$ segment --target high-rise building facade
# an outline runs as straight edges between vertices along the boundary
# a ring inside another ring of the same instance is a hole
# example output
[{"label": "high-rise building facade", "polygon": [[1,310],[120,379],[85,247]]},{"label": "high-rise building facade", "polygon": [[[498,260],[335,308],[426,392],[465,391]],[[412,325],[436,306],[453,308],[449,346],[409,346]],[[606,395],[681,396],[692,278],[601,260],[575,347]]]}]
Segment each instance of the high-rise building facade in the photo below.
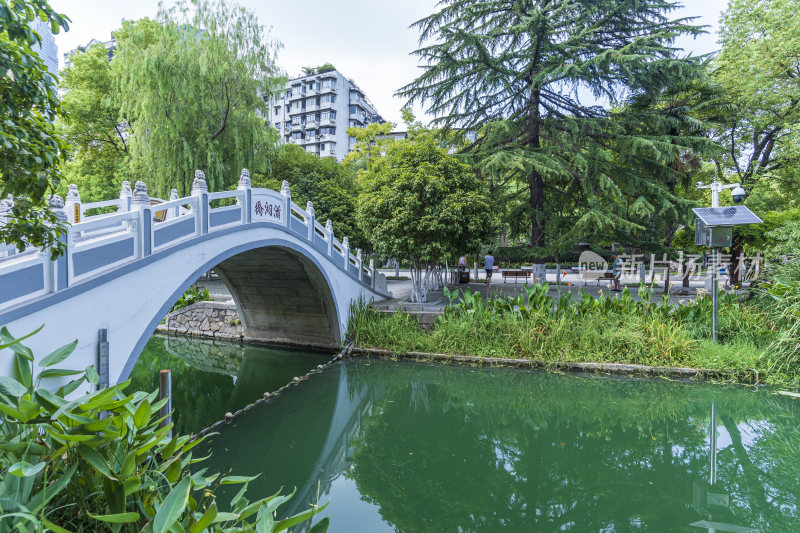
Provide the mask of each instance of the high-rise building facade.
[{"label": "high-rise building facade", "polygon": [[58,49],[49,22],[45,22],[37,17],[30,24],[33,30],[37,32],[41,39],[41,44],[32,46],[33,50],[37,52],[52,76],[56,79],[58,71]]},{"label": "high-rise building facade", "polygon": [[363,127],[374,122],[384,122],[362,90],[353,82],[334,69],[307,75],[292,79],[287,82],[284,92],[270,102],[270,121],[279,131],[284,142],[300,145],[308,152],[323,157],[335,157],[341,161],[353,147],[354,140],[348,136],[347,129],[351,127]]}]

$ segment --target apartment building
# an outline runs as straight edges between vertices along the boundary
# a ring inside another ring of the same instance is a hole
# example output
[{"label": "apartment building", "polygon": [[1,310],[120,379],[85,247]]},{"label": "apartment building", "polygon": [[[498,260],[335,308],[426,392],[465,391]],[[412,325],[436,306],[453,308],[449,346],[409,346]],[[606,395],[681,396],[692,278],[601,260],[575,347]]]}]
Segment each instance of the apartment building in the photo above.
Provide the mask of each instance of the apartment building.
[{"label": "apartment building", "polygon": [[284,92],[270,102],[270,121],[279,131],[284,142],[296,144],[303,147],[308,152],[321,157],[335,157],[341,161],[353,147],[355,140],[347,135],[347,129],[351,127],[363,127],[374,122],[384,122],[362,90],[353,82],[334,69],[329,70],[320,68],[314,73],[295,78],[288,81]]},{"label": "apartment building", "polygon": [[41,44],[36,44],[31,47],[40,57],[46,66],[50,74],[55,78],[58,72],[58,49],[49,22],[45,22],[37,17],[30,24],[31,28],[39,34],[41,39]]},{"label": "apartment building", "polygon": [[67,67],[71,65],[72,57],[79,53],[83,53],[93,46],[98,45],[105,47],[110,62],[116,50],[116,42],[113,34],[111,39],[107,41],[100,41],[93,38],[85,46],[80,46],[65,53],[64,56],[65,66]]}]

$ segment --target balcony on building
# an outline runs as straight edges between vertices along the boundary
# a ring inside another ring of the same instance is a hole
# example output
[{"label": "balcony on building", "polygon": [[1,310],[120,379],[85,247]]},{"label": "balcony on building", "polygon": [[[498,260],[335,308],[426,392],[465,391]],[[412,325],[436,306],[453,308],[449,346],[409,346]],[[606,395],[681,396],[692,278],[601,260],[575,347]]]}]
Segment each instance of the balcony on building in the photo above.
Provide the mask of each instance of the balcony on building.
[{"label": "balcony on building", "polygon": [[306,91],[304,87],[297,85],[292,86],[290,99],[288,100],[293,101],[307,97],[306,96]]},{"label": "balcony on building", "polygon": [[302,122],[294,123],[294,121],[291,125],[291,131],[294,132],[298,132],[303,130],[304,128],[304,123]]},{"label": "balcony on building", "polygon": [[321,127],[324,126],[332,126],[336,124],[336,119],[329,116],[327,116],[321,118],[319,124]]},{"label": "balcony on building", "polygon": [[309,130],[311,129],[315,129],[320,126],[319,125],[317,119],[314,117],[307,117],[305,123],[305,129]]},{"label": "balcony on building", "polygon": [[337,91],[337,86],[334,82],[333,86],[330,82],[328,83],[321,83],[320,85],[319,94],[336,93]]},{"label": "balcony on building", "polygon": [[305,107],[306,111],[315,111],[319,109],[321,107],[313,100],[315,99],[307,99]]}]

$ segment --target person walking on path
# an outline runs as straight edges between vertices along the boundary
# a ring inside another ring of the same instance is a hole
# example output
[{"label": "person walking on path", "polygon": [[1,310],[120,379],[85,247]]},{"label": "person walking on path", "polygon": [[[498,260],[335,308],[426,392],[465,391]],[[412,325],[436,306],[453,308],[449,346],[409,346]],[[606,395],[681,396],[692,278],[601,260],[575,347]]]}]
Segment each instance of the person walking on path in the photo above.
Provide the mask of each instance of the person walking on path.
[{"label": "person walking on path", "polygon": [[623,266],[623,262],[616,253],[612,253],[613,264],[612,269],[613,287],[612,291],[617,292],[621,292],[621,284],[620,280]]},{"label": "person walking on path", "polygon": [[484,258],[484,267],[486,274],[486,283],[488,286],[491,282],[492,275],[494,267],[494,258],[492,254],[492,251],[488,251],[487,255]]},{"label": "person walking on path", "polygon": [[467,261],[466,256],[462,255],[458,260],[458,264],[459,270],[465,270],[467,267]]}]

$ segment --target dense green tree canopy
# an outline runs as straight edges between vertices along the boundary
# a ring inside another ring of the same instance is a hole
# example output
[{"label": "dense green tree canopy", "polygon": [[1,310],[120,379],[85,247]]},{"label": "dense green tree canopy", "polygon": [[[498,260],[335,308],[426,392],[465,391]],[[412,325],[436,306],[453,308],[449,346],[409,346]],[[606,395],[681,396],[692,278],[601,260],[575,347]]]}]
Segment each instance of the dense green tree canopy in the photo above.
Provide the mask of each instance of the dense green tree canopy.
[{"label": "dense green tree canopy", "polygon": [[69,144],[73,146],[73,158],[65,166],[66,182],[77,184],[83,201],[99,201],[114,198],[118,193],[122,179],[131,179],[128,175],[130,159],[128,145],[129,125],[120,118],[120,100],[115,85],[115,77],[105,46],[95,45],[85,52],[73,56],[71,63],[61,74],[61,85],[66,91],[61,101],[67,113],[62,122],[62,133]]},{"label": "dense green tree canopy", "polygon": [[54,11],[45,0],[0,0],[0,201],[10,195],[14,197],[13,209],[4,215],[6,222],[0,228],[0,241],[15,244],[22,250],[28,244],[45,247],[52,246],[56,255],[62,249],[58,239],[64,228],[46,205],[46,195],[57,186],[60,175],[59,166],[67,147],[56,133],[53,120],[62,111],[57,97],[55,81],[32,46],[41,44],[41,36],[32,29],[30,23],[37,18],[49,23],[53,34],[68,28],[68,19]]},{"label": "dense green tree canopy", "polygon": [[265,154],[277,140],[276,132],[266,125],[263,118],[267,111],[265,101],[282,80],[275,65],[275,56],[280,44],[267,38],[253,13],[244,8],[227,4],[224,0],[196,0],[189,3],[182,1],[169,10],[162,7],[157,21],[145,19],[135,22],[124,22],[121,30],[116,33],[117,48],[112,67],[119,72],[119,87],[122,115],[131,124],[130,148],[133,155],[133,171],[144,179],[156,194],[166,196],[174,186],[182,196],[189,193],[195,169],[204,169],[211,190],[223,189],[236,183],[240,169],[245,167],[258,172],[266,162]]},{"label": "dense green tree canopy", "polygon": [[[702,140],[673,133],[673,118],[658,112],[656,102],[666,87],[698,76],[698,62],[692,58],[678,58],[672,43],[677,35],[699,35],[701,28],[690,25],[686,19],[671,20],[668,15],[678,4],[664,0],[603,0],[583,3],[564,0],[445,0],[436,12],[414,24],[421,30],[419,57],[425,62],[423,75],[399,91],[399,95],[423,103],[445,129],[456,128],[478,131],[479,137],[466,152],[496,189],[513,188],[513,194],[524,200],[510,214],[513,224],[525,219],[529,243],[556,251],[589,237],[617,232],[632,234],[642,231],[653,214],[676,208],[676,200],[664,182],[674,171],[671,165],[688,149],[697,148]],[[605,101],[615,106],[610,110],[595,103]],[[618,105],[636,103],[635,111]]]},{"label": "dense green tree canopy", "polygon": [[386,146],[386,153],[370,168],[362,172],[360,180],[362,190],[358,200],[359,222],[376,251],[384,256],[412,260],[413,301],[425,301],[426,283],[419,278],[422,271],[429,272],[431,268],[461,254],[478,251],[482,243],[494,236],[497,229],[494,206],[485,183],[467,166],[441,148],[431,135],[422,135],[413,139],[391,143]]},{"label": "dense green tree canopy", "polygon": [[252,183],[254,187],[265,187],[280,191],[283,180],[288,181],[293,202],[304,207],[308,201],[312,201],[315,211],[315,216],[323,225],[329,218],[332,222],[335,236],[340,240],[348,236],[352,249],[367,248],[368,244],[361,229],[357,225],[355,213],[357,190],[353,175],[346,166],[341,165],[332,157],[320,158],[293,144],[283,144],[269,157],[267,173],[254,175]]},{"label": "dense green tree canopy", "polygon": [[722,47],[714,62],[715,78],[725,90],[731,109],[724,128],[720,132],[720,142],[729,149],[724,162],[725,169],[735,173],[735,179],[746,185],[763,177],[771,179],[787,178],[796,186],[798,173],[797,159],[800,154],[800,139],[796,126],[800,118],[800,11],[795,0],[731,0],[721,19],[720,35]]}]

